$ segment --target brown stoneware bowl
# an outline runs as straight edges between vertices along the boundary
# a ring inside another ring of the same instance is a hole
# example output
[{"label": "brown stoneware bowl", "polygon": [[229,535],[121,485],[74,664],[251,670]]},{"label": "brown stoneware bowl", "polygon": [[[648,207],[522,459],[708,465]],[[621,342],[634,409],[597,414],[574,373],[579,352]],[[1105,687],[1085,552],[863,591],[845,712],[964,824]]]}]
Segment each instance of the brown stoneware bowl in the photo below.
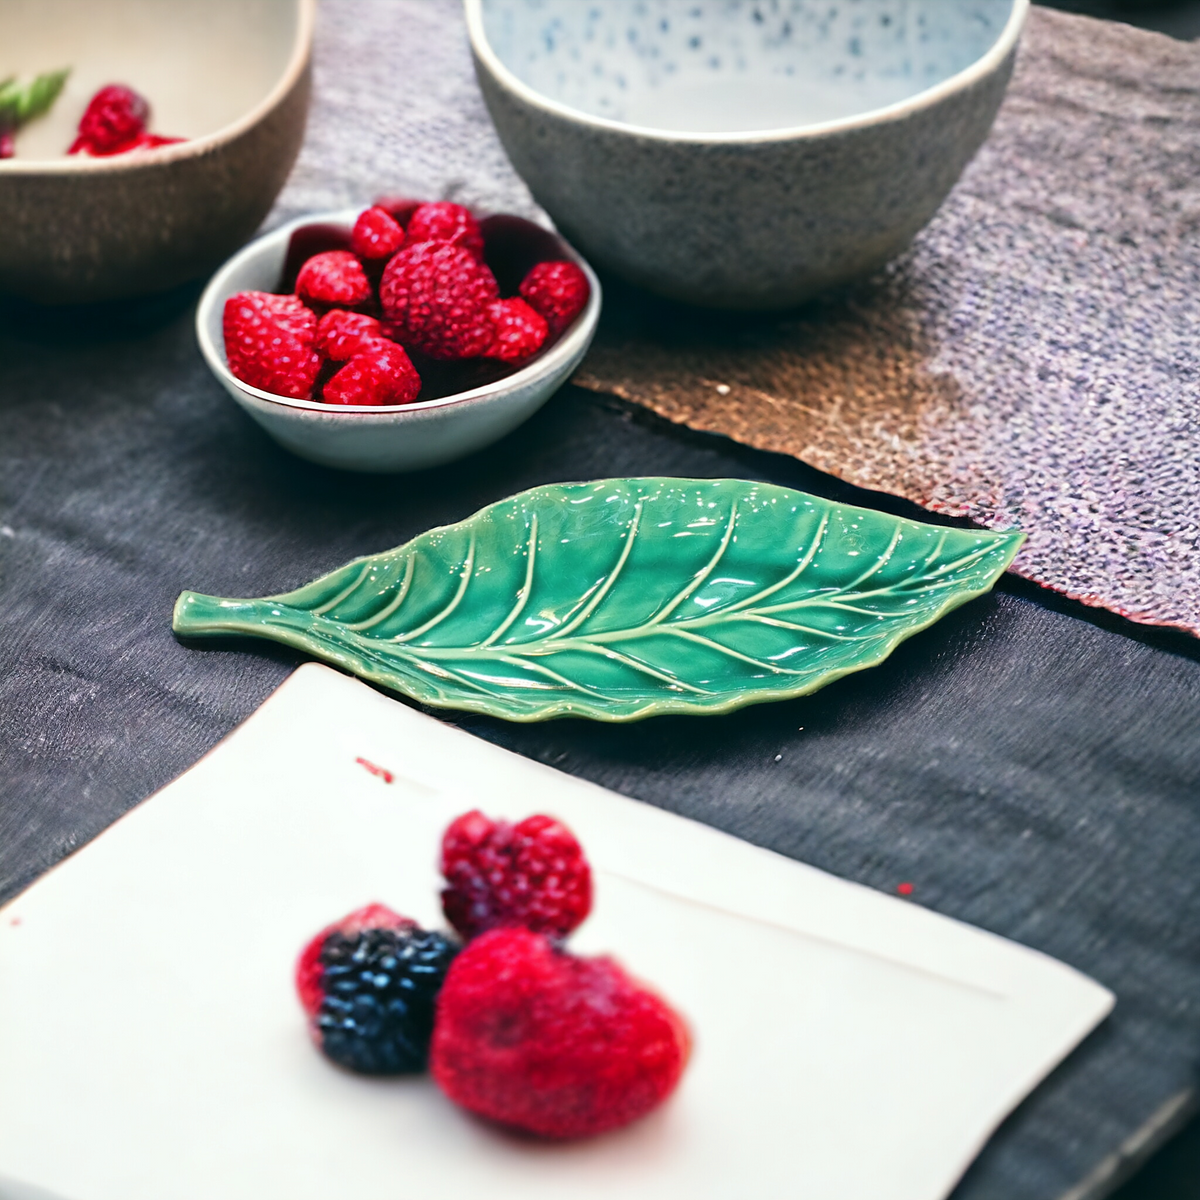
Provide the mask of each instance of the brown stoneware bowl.
[{"label": "brown stoneware bowl", "polygon": [[[309,103],[311,53],[316,0],[105,0],[4,0],[0,5],[0,79],[71,67],[68,84],[49,113],[19,130],[15,157],[0,160],[0,293],[46,304],[82,303],[133,297],[163,291],[210,272],[256,230],[281,188],[300,149]],[[129,85],[151,101],[151,131],[189,139],[174,145],[105,158],[66,155],[88,98],[109,82]]]}]

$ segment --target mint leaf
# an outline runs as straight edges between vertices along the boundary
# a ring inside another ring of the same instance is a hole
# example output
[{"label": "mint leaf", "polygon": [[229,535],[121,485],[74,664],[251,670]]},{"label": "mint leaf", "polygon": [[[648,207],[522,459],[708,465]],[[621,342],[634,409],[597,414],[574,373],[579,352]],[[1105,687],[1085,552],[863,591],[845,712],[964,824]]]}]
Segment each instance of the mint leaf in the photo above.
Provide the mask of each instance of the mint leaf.
[{"label": "mint leaf", "polygon": [[36,77],[26,90],[19,119],[22,124],[39,116],[48,111],[60,94],[70,73],[70,68],[42,74]]},{"label": "mint leaf", "polygon": [[13,76],[0,83],[0,129],[14,130],[48,111],[61,92],[70,73],[70,68],[38,75],[30,84],[23,86]]}]

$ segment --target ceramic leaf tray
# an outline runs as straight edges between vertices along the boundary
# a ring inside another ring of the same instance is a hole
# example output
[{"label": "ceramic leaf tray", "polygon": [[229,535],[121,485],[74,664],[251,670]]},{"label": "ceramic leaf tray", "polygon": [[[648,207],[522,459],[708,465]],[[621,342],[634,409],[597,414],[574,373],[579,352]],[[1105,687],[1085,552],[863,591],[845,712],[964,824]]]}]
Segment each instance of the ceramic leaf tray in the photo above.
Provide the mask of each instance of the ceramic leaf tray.
[{"label": "ceramic leaf tray", "polygon": [[992,586],[1017,552],[1024,535],[930,526],[776,486],[748,481],[637,478],[538,487],[486,508],[463,522],[430,531],[396,549],[357,560],[295,591],[261,599],[224,599],[184,591],[175,607],[174,628],[181,635],[248,633],[295,646],[424,703],[527,722],[565,714],[617,721],[668,713],[720,713],[753,703],[802,695],[885,659],[898,643]]}]

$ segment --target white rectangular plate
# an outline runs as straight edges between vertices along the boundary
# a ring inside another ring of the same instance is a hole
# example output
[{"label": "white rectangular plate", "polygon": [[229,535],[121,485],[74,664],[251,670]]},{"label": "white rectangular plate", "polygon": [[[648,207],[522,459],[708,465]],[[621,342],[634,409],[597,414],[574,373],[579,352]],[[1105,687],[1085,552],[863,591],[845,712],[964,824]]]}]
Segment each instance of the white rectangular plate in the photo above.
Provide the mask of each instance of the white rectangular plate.
[{"label": "white rectangular plate", "polygon": [[[936,1200],[945,1196],[999,1120],[1112,1008],[1112,994],[1068,967],[1032,951],[518,757],[417,712],[325,667],[306,664],[209,756],[0,910],[0,1173],[69,1200],[325,1200],[335,1195],[440,1200],[715,1200],[802,1195],[807,1200]],[[611,952],[669,997],[691,1022],[696,1051],[676,1097],[643,1123],[587,1143],[548,1145],[510,1139],[455,1109],[427,1079],[365,1080],[331,1067],[311,1046],[291,985],[294,957],[311,934],[348,911],[376,899],[427,924],[440,925],[436,863],[442,828],[470,807],[515,819],[543,810],[572,826],[597,870],[595,912],[572,941],[579,952]],[[27,1194],[0,1182],[0,1200]],[[390,784],[361,760],[392,772]]]}]

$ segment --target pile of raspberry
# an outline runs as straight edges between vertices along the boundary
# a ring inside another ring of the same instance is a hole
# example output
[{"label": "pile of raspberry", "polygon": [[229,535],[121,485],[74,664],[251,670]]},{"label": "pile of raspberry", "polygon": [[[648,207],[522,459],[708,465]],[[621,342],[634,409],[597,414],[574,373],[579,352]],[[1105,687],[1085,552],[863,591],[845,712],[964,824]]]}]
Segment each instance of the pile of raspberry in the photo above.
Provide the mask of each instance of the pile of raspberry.
[{"label": "pile of raspberry", "polygon": [[563,260],[537,262],[524,277],[515,296],[502,297],[496,277],[486,261],[483,229],[467,208],[449,201],[415,205],[371,206],[357,217],[348,249],[325,250],[306,259],[296,276],[294,294],[243,292],[228,299],[224,311],[224,341],[230,371],[245,383],[277,395],[338,405],[402,405],[422,397],[422,380],[413,359],[444,363],[484,359],[518,369],[561,335],[586,307],[590,289],[585,275],[575,263]]},{"label": "pile of raspberry", "polygon": [[463,1108],[500,1125],[554,1140],[590,1136],[629,1124],[661,1104],[677,1085],[690,1053],[690,1036],[684,1021],[662,998],[631,977],[612,958],[582,958],[567,952],[562,942],[591,911],[591,869],[576,838],[562,822],[539,814],[512,825],[473,811],[458,817],[444,833],[441,858],[443,911],[464,945],[375,903],[359,910],[318,934],[302,952],[296,971],[296,985],[314,1040],[330,1060],[367,1075],[429,1071],[444,1093]]}]

